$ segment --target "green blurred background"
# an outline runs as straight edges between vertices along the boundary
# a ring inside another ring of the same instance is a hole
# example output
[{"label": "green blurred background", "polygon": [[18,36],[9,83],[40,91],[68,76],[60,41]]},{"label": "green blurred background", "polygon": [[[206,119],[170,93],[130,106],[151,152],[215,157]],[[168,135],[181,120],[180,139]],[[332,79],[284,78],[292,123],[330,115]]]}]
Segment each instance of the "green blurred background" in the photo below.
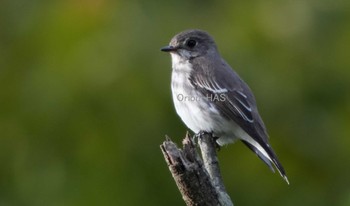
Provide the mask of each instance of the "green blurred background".
[{"label": "green blurred background", "polygon": [[185,29],[196,28],[207,30],[215,38],[221,53],[229,63],[246,81],[255,93],[260,111],[270,134],[271,142],[286,170],[291,183],[289,187],[278,174],[274,174],[251,152],[241,142],[224,148],[218,154],[226,187],[236,205],[327,205],[350,206],[350,2],[345,0],[301,0],[273,1],[251,0],[231,2],[196,1],[180,0],[175,1],[135,0],[126,1],[92,0],[67,0],[55,1],[33,0],[2,0],[0,7],[0,206],[25,205],[66,205],[70,206],[81,205],[184,205],[176,186],[172,179],[159,148],[166,133],[179,144],[187,129],[176,115],[173,107],[170,93],[170,56],[159,51],[161,47],[167,45],[173,35]]}]

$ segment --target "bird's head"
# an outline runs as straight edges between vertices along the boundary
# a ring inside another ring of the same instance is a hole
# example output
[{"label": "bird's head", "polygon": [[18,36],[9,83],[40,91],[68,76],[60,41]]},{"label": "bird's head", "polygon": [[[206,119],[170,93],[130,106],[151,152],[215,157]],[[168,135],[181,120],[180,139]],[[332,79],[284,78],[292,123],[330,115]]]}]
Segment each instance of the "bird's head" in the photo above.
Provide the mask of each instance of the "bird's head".
[{"label": "bird's head", "polygon": [[168,46],[162,48],[160,51],[169,52],[173,55],[178,55],[181,59],[185,60],[189,60],[197,57],[212,53],[217,53],[217,48],[213,39],[208,33],[200,30],[186,30],[174,36],[170,42]]}]

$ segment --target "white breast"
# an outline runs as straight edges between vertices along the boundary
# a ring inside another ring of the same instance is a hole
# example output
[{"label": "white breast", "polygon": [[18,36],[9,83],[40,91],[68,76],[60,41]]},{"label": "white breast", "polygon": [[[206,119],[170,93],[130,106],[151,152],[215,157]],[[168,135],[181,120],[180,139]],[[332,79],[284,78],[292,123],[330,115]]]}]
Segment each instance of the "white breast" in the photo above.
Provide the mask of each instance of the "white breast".
[{"label": "white breast", "polygon": [[201,93],[195,91],[189,80],[190,74],[192,70],[192,65],[188,61],[184,61],[180,59],[178,55],[172,53],[172,63],[173,67],[172,76],[172,91],[173,99],[176,111],[188,128],[190,128],[193,132],[197,133],[202,130],[205,131],[210,132],[214,130],[214,128],[219,128],[228,125],[221,125],[227,121],[223,121],[217,109],[213,107]]}]

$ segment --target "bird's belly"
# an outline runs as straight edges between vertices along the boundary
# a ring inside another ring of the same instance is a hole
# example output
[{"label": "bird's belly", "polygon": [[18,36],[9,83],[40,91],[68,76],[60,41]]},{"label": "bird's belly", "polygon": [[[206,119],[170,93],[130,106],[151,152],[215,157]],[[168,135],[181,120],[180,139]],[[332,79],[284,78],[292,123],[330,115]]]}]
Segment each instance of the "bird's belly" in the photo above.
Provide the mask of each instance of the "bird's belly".
[{"label": "bird's belly", "polygon": [[237,136],[236,132],[239,128],[236,123],[223,117],[220,113],[211,102],[206,99],[201,93],[195,91],[194,88],[190,88],[189,86],[180,86],[178,85],[175,89],[173,86],[172,90],[174,105],[177,113],[185,124],[190,129],[195,133],[202,131],[213,132],[214,136],[219,137],[218,142],[221,146],[222,145],[234,142]]},{"label": "bird's belly", "polygon": [[183,99],[179,99],[179,96],[183,96],[175,92],[174,91],[173,97],[175,108],[177,113],[185,124],[190,129],[195,133],[197,133],[201,131],[212,132],[214,136],[220,138],[216,141],[221,145],[232,143],[238,138],[242,136],[243,132],[239,126],[234,122],[230,120],[225,119],[214,107],[207,103],[199,101],[186,101]]},{"label": "bird's belly", "polygon": [[190,128],[193,132],[197,133],[202,130],[210,132],[212,129],[212,125],[213,123],[210,117],[214,116],[211,112],[206,109],[207,105],[201,99],[200,101],[200,96],[182,91],[173,91],[173,99],[175,107],[177,113],[188,128]]},{"label": "bird's belly", "polygon": [[213,132],[214,136],[219,137],[218,142],[221,145],[231,143],[235,141],[239,135],[237,132],[240,129],[234,121],[229,120],[222,116],[213,103],[212,103],[204,96],[193,87],[189,80],[189,74],[191,70],[191,65],[185,63],[181,63],[173,64],[174,68],[172,74],[172,84],[171,86],[174,105],[177,113],[185,124],[190,129],[195,133],[202,131]]}]

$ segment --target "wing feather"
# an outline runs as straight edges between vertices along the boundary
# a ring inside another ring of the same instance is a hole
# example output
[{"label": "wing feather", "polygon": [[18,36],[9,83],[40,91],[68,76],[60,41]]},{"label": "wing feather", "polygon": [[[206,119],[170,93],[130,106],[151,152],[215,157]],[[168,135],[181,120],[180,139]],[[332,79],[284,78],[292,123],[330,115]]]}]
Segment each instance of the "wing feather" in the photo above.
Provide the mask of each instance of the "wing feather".
[{"label": "wing feather", "polygon": [[189,80],[194,87],[205,96],[221,95],[220,97],[224,96],[226,98],[213,99],[213,105],[229,120],[233,120],[260,144],[266,143],[268,137],[265,126],[257,110],[255,99],[250,89],[247,85],[239,76],[223,59],[219,58],[207,59],[209,58],[195,58],[192,63],[194,68],[190,75]]}]

